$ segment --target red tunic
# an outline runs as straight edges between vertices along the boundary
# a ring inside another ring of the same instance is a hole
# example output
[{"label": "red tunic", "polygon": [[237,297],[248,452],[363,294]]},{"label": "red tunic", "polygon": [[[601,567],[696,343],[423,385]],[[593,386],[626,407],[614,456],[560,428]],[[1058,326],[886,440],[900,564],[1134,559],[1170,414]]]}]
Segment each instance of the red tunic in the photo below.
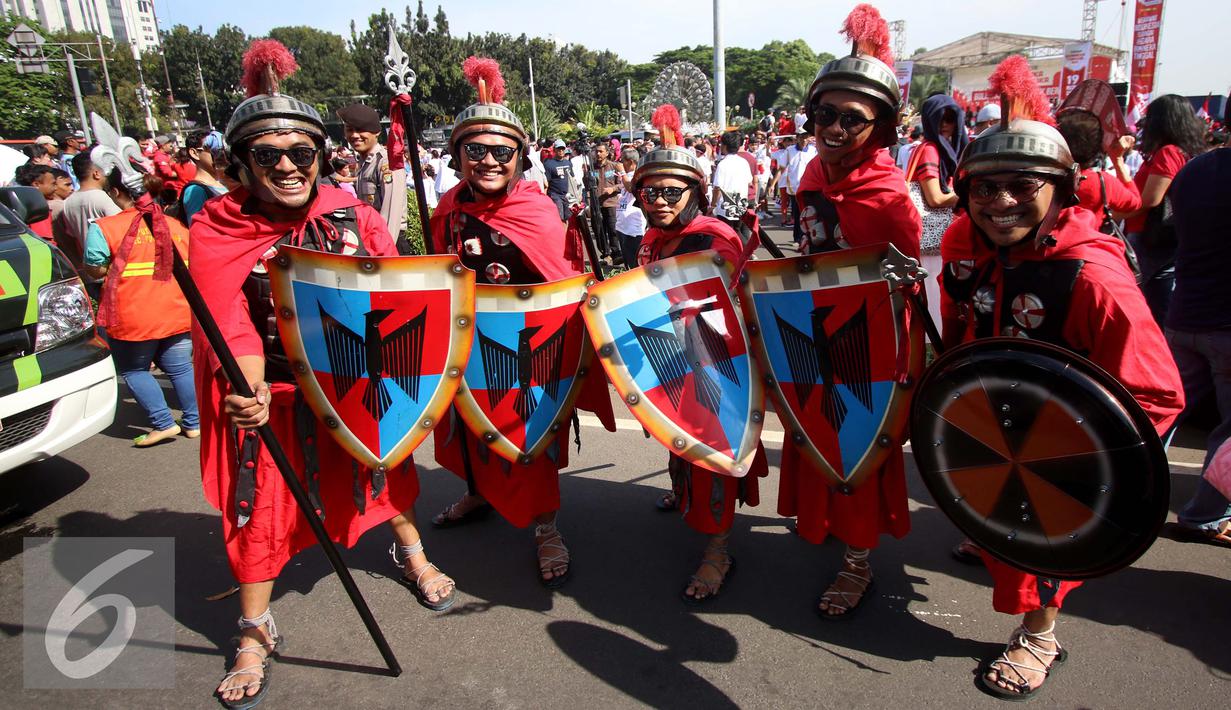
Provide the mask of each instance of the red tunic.
[{"label": "red tunic", "polygon": [[[1077,194],[1079,205],[1097,215],[1101,221],[1103,217],[1103,184],[1106,188],[1107,204],[1114,213],[1125,213],[1136,211],[1141,205],[1141,197],[1137,185],[1133,181],[1123,182],[1113,173],[1099,170],[1095,168],[1089,168],[1082,172]],[[1102,186],[1100,182],[1100,171],[1102,175]]]},{"label": "red tunic", "polygon": [[[831,489],[822,473],[806,459],[788,438],[783,445],[778,510],[780,515],[797,517],[797,532],[805,539],[819,545],[830,533],[852,547],[875,548],[881,534],[890,534],[899,539],[909,532],[910,526],[902,448],[897,446],[881,469],[871,475],[851,494],[845,495]],[[919,258],[921,219],[907,192],[905,178],[885,149],[880,149],[854,169],[848,176],[832,184],[826,177],[821,159],[813,160],[806,168],[797,197],[802,208],[808,204],[808,192],[818,192],[835,206],[843,240],[852,247],[891,243],[908,256]],[[837,453],[822,449],[821,453],[832,460],[839,458]]]},{"label": "red tunic", "polygon": [[[225,544],[233,574],[241,584],[274,579],[293,554],[316,543],[306,519],[300,511],[267,452],[262,446],[255,462],[256,492],[250,519],[242,527],[238,525],[236,497],[239,458],[230,421],[223,410],[223,399],[230,392],[216,357],[195,321],[193,329],[194,370],[201,420],[200,458],[204,495],[211,505],[221,511]],[[242,285],[265,251],[287,233],[301,234],[308,223],[341,208],[354,207],[364,246],[373,256],[397,255],[381,215],[340,189],[320,185],[307,217],[299,223],[273,223],[243,207],[250,194],[242,188],[207,203],[194,218],[189,247],[190,271],[234,356],[264,355],[262,340],[252,323]],[[334,541],[351,547],[365,531],[411,508],[418,494],[418,478],[412,461],[387,476],[387,488],[373,501],[367,471],[361,471],[366,502],[364,514],[357,511],[352,495],[353,461],[328,435],[315,439],[320,463],[320,499],[323,506],[325,528]],[[295,384],[273,383],[269,422],[302,481],[303,453],[294,418]]]},{"label": "red tunic", "polygon": [[[672,454],[668,457],[674,493],[684,502],[680,507],[686,525],[701,533],[715,535],[727,532],[731,527],[737,502],[754,507],[759,504],[759,488],[757,479],[768,475],[768,463],[762,447],[759,443],[749,472],[742,478],[721,475],[691,464]],[[727,223],[712,217],[699,215],[680,230],[668,230],[652,227],[647,230],[638,253],[638,265],[643,266],[664,258],[707,249],[712,249],[734,264],[738,274],[746,261],[745,246],[741,239]],[[686,239],[691,236],[708,237],[708,245],[690,249],[688,244],[679,243],[670,255],[664,256],[662,252],[667,243],[675,238]]]},{"label": "red tunic", "polygon": [[[1021,247],[1012,253],[1021,260],[1079,259],[1085,262],[1072,289],[1067,318],[1062,329],[1063,346],[1083,354],[1119,380],[1141,405],[1161,436],[1183,408],[1182,382],[1163,335],[1149,314],[1147,305],[1125,261],[1122,247],[1117,238],[1097,232],[1098,218],[1088,210],[1075,206],[1061,211],[1053,235],[1057,244],[1039,249]],[[994,580],[993,607],[1004,614],[1020,614],[1048,607],[1060,607],[1066,594],[1082,583],[1063,581],[1053,587],[1054,582],[1036,577],[983,554]],[[1000,283],[1002,267],[995,258],[996,252],[978,232],[968,216],[954,222],[942,239],[942,257],[946,263],[959,260],[975,260],[977,269],[991,262],[991,283]],[[962,328],[962,341],[974,339],[973,322],[969,325],[950,317],[945,328]],[[942,303],[946,313],[956,313],[956,305],[943,289]],[[993,332],[1000,332],[1000,323],[995,323]],[[946,342],[957,339],[946,333]]]},{"label": "red tunic", "polygon": [[[432,246],[437,253],[454,252],[446,233],[450,219],[460,211],[508,237],[545,281],[560,280],[583,272],[571,252],[554,203],[530,181],[519,181],[508,194],[495,199],[469,201],[459,200],[468,183],[460,183],[442,197],[431,218]],[[486,449],[476,435],[466,429],[465,434],[476,491],[513,525],[526,528],[539,515],[556,511],[560,508],[559,470],[569,465],[569,426],[568,422],[560,428],[556,441],[556,461],[543,454],[527,465],[509,462]],[[582,384],[576,407],[594,412],[609,431],[615,431],[615,423],[606,382],[600,367],[594,367]],[[434,432],[436,461],[462,479],[466,477],[458,436],[452,426],[465,427],[458,417],[453,423],[443,422]]]}]

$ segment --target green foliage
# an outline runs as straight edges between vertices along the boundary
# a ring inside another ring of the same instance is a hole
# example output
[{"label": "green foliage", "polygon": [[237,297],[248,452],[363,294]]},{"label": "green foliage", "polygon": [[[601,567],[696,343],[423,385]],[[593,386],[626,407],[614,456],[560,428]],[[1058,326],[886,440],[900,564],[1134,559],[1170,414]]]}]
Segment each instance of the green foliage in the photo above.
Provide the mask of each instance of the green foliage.
[{"label": "green foliage", "polygon": [[935,72],[914,73],[911,81],[908,101],[916,107],[921,106],[925,98],[936,92],[947,92],[949,88],[948,75],[942,71]]},{"label": "green foliage", "polygon": [[310,103],[326,106],[326,116],[334,109],[354,102],[360,81],[359,73],[341,36],[304,26],[273,28],[269,36],[285,44],[295,57],[299,65],[299,70],[287,80],[283,88],[286,93]]},{"label": "green foliage", "polygon": [[813,81],[811,77],[795,77],[788,80],[779,87],[774,102],[774,106],[792,113],[797,107],[806,104],[809,90]]},{"label": "green foliage", "polygon": [[[0,134],[5,138],[33,137],[44,132],[49,133],[63,125],[57,103],[59,83],[64,79],[63,72],[57,65],[51,65],[54,74],[24,75],[17,73],[15,63],[9,59],[16,54],[15,48],[4,42],[0,47]],[[43,35],[42,30],[36,22],[8,15],[0,19],[0,32],[6,38],[17,25],[24,22]]]},{"label": "green foliage", "polygon": [[407,226],[405,234],[414,248],[414,254],[421,255],[426,254],[423,222],[420,218],[418,202],[412,185],[407,191]]},{"label": "green foliage", "polygon": [[[562,118],[548,103],[538,102],[537,111],[539,130],[540,135],[535,138],[558,138],[558,125],[562,122]],[[509,100],[507,103],[509,107],[519,118],[529,134],[534,132],[534,118],[530,102],[527,98],[526,100]]]}]

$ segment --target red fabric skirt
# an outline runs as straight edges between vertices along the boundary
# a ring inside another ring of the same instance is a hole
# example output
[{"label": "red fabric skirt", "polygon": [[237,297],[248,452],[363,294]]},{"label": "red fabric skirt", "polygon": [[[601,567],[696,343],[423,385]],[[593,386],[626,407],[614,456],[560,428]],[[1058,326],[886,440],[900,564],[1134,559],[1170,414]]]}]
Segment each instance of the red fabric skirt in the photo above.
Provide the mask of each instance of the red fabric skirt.
[{"label": "red fabric skirt", "polygon": [[768,475],[768,463],[762,447],[759,444],[748,474],[740,478],[717,474],[689,463],[673,455],[669,459],[668,468],[671,473],[673,490],[681,504],[682,517],[688,527],[701,533],[712,535],[724,533],[731,528],[737,503],[754,507],[759,504],[759,492],[758,479]]},{"label": "red fabric skirt", "polygon": [[[225,493],[222,497],[223,531],[229,563],[237,582],[252,583],[275,579],[289,559],[301,550],[316,544],[316,539],[266,448],[262,445],[255,466],[256,485],[252,516],[243,527],[237,525],[235,493],[237,476],[232,462],[222,474]],[[320,426],[314,441],[318,452],[320,468],[319,488],[326,530],[333,542],[352,547],[367,530],[413,508],[419,492],[417,471],[411,459],[386,475],[386,488],[372,501],[369,470],[359,467],[366,502],[364,514],[359,513],[353,500],[353,460]],[[270,387],[273,394],[269,421],[292,466],[303,482],[303,448],[294,423],[294,386],[276,382]],[[227,446],[231,462],[238,460],[233,439]],[[241,436],[257,436],[256,431],[240,431]]]},{"label": "red fabric skirt", "polygon": [[910,530],[903,456],[900,446],[891,454],[881,470],[872,474],[848,496],[831,488],[827,478],[800,453],[790,440],[783,443],[778,509],[780,515],[797,518],[797,532],[803,539],[816,544],[822,543],[831,534],[850,546],[861,548],[876,548],[880,534],[889,534],[897,538],[903,538]]},{"label": "red fabric skirt", "polygon": [[1042,580],[1038,576],[1022,571],[995,558],[983,550],[981,556],[993,579],[993,608],[998,612],[1014,615],[1018,615],[1039,610],[1048,607],[1060,608],[1066,595],[1075,588],[1081,586],[1082,582],[1075,581]]}]

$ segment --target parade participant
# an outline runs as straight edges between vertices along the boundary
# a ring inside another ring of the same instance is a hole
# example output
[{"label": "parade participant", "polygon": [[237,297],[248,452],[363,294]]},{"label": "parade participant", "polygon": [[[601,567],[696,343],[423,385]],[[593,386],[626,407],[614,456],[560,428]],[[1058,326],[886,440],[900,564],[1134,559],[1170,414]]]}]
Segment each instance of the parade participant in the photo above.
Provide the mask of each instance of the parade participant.
[{"label": "parade participant", "polygon": [[[960,204],[970,212],[952,225],[942,243],[946,321],[944,339],[951,344],[988,336],[1013,335],[1043,340],[1084,355],[1122,383],[1143,408],[1158,431],[1164,432],[1182,408],[1181,382],[1158,326],[1153,322],[1117,239],[1097,231],[1098,220],[1090,211],[1076,206],[1075,192],[1078,169],[1062,136],[1049,124],[1048,105],[1024,57],[1012,55],[990,77],[992,93],[1006,98],[1001,125],[985,130],[964,152],[955,177]],[[999,612],[1023,616],[1003,653],[982,665],[979,680],[987,691],[1001,698],[1020,700],[1037,693],[1052,669],[1069,655],[1056,641],[1054,625],[1065,596],[1081,583],[1035,577],[983,553],[994,582],[993,606]],[[1028,315],[1020,303],[1032,304]]]},{"label": "parade participant", "polygon": [[[568,239],[551,200],[521,176],[526,167],[527,135],[518,117],[503,104],[504,84],[496,61],[472,56],[463,63],[463,72],[479,93],[479,101],[459,113],[450,140],[450,150],[461,167],[463,182],[442,196],[431,218],[431,237],[434,253],[455,253],[476,273],[479,284],[529,284],[560,280],[583,272],[579,247]],[[560,505],[559,470],[568,465],[568,425],[560,426],[556,458],[543,454],[527,464],[509,462],[489,452],[479,437],[452,430],[466,425],[456,418],[434,430],[436,461],[460,477],[471,477],[477,495],[467,494],[432,519],[435,526],[446,527],[467,523],[495,509],[510,523],[523,529],[533,522],[540,579],[544,586],[557,589],[571,576],[570,554],[556,525]],[[591,376],[583,383],[577,406],[595,411],[610,431],[616,430],[604,379]]]},{"label": "parade participant", "polygon": [[[191,313],[180,287],[173,279],[155,280],[157,240],[135,206],[134,197],[124,185],[117,168],[105,181],[103,189],[121,212],[100,218],[88,226],[84,254],[85,271],[91,278],[103,280],[98,315],[99,328],[105,328],[117,369],[146,415],[152,430],[133,439],[134,447],[149,447],[183,433],[190,439],[201,435],[193,380],[192,347],[190,337]],[[183,412],[183,419],[177,423],[168,407],[163,391],[150,370],[151,362],[168,375]],[[165,218],[169,242],[186,257],[189,249],[188,229],[174,218]]]},{"label": "parade participant", "polygon": [[407,223],[407,176],[404,170],[392,168],[390,156],[379,140],[382,129],[379,115],[376,110],[363,104],[352,104],[336,111],[338,118],[342,120],[347,141],[356,154],[358,162],[354,185],[357,196],[378,211],[385,221],[387,229],[399,246],[399,253],[405,253],[403,236]]},{"label": "parade participant", "polygon": [[[797,199],[804,230],[803,250],[809,253],[889,243],[909,257],[919,258],[920,217],[910,200],[905,181],[886,148],[897,140],[896,132],[899,91],[894,73],[887,25],[874,7],[861,3],[847,17],[842,30],[854,44],[852,54],[830,62],[821,69],[809,91],[807,129],[815,134],[818,152],[801,179]],[[789,440],[784,443],[778,513],[797,517],[797,534],[818,545],[830,534],[847,544],[842,571],[819,599],[817,610],[822,619],[847,618],[865,600],[873,579],[868,557],[882,533],[901,538],[910,530],[903,457],[900,446],[890,453],[885,465],[848,493],[829,488],[821,472]]]},{"label": "parade participant", "polygon": [[[632,181],[632,188],[649,224],[638,251],[637,264],[643,266],[668,257],[713,249],[739,272],[747,258],[742,240],[724,221],[703,215],[707,208],[707,172],[693,152],[676,147],[675,141],[680,129],[680,115],[673,105],[665,104],[655,111],[652,121],[662,136],[662,147],[648,153],[640,160]],[[755,506],[759,501],[757,478],[768,475],[768,468],[763,449],[759,446],[747,476],[738,478],[716,474],[671,454],[667,463],[673,491],[657,502],[660,509],[681,508],[685,523],[692,529],[710,536],[699,566],[681,593],[685,602],[696,603],[715,598],[721,593],[725,581],[735,568],[735,558],[729,554],[728,543],[737,503]]]},{"label": "parade participant", "polygon": [[981,108],[977,113],[974,126],[970,133],[972,138],[980,134],[992,126],[999,123],[1001,119],[1001,109],[998,103],[989,103]]},{"label": "parade participant", "polygon": [[1085,110],[1071,109],[1061,112],[1057,119],[1057,129],[1065,139],[1075,162],[1079,165],[1081,172],[1077,193],[1079,205],[1097,215],[1100,219],[1104,218],[1105,208],[1113,213],[1130,213],[1140,208],[1141,200],[1139,191],[1124,161],[1124,154],[1136,144],[1133,136],[1117,136],[1105,156],[1111,160],[1114,173],[1110,175],[1102,169],[1104,129],[1097,116]]},{"label": "parade participant", "polygon": [[206,499],[221,512],[228,560],[239,585],[241,631],[233,664],[215,691],[224,707],[250,707],[269,690],[269,664],[281,641],[268,607],[274,582],[291,556],[315,543],[314,535],[253,428],[269,423],[322,514],[324,527],[333,540],[352,547],[369,528],[388,521],[398,542],[405,583],[428,609],[443,610],[455,601],[454,582],[426,560],[412,507],[418,494],[418,477],[412,461],[378,479],[355,462],[318,423],[300,394],[276,328],[269,279],[262,262],[284,243],[334,253],[382,256],[395,255],[393,241],[377,211],[338,189],[318,184],[326,141],[324,123],[314,107],[277,91],[275,80],[283,79],[297,68],[288,50],[274,40],[258,40],[244,56],[244,84],[249,97],[235,109],[225,135],[235,155],[230,167],[243,186],[206,203],[193,219],[189,266],[205,301],[256,395],[252,399],[230,394],[218,362],[199,327],[194,329],[194,367],[202,419],[201,468]]},{"label": "parade participant", "polygon": [[1205,151],[1205,125],[1194,113],[1188,99],[1169,93],[1154,100],[1147,107],[1141,128],[1141,149],[1146,157],[1134,179],[1141,195],[1141,208],[1119,216],[1125,218],[1125,231],[1136,253],[1142,272],[1141,286],[1152,314],[1161,327],[1166,320],[1167,310],[1174,284],[1174,260],[1175,244],[1174,231],[1166,217],[1169,211],[1164,203],[1171,182],[1187,161]]},{"label": "parade participant", "polygon": [[181,192],[178,203],[179,207],[177,217],[190,226],[195,215],[208,200],[226,193],[227,189],[217,177],[219,173],[215,161],[215,156],[222,151],[221,145],[214,149],[206,144],[213,134],[207,130],[200,130],[189,133],[183,151],[183,161],[190,162],[196,167],[196,172],[191,181],[187,183]]}]

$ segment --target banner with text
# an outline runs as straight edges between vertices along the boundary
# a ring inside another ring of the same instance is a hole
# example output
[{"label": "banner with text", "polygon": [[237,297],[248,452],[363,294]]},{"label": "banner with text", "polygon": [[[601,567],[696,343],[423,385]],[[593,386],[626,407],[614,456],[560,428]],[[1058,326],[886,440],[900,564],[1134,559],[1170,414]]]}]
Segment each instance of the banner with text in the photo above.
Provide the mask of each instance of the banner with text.
[{"label": "banner with text", "polygon": [[1092,41],[1067,43],[1064,47],[1064,62],[1061,74],[1061,80],[1060,93],[1061,99],[1067,98],[1071,91],[1081,82],[1087,78],[1088,71],[1092,54]]},{"label": "banner with text", "polygon": [[910,86],[913,72],[913,61],[907,60],[895,61],[895,73],[899,86],[902,104],[904,105],[908,102]]},{"label": "banner with text", "polygon": [[1156,62],[1159,44],[1164,0],[1137,0],[1134,27],[1128,117],[1129,128],[1133,128],[1144,115],[1145,108],[1151,99],[1154,90]]}]

